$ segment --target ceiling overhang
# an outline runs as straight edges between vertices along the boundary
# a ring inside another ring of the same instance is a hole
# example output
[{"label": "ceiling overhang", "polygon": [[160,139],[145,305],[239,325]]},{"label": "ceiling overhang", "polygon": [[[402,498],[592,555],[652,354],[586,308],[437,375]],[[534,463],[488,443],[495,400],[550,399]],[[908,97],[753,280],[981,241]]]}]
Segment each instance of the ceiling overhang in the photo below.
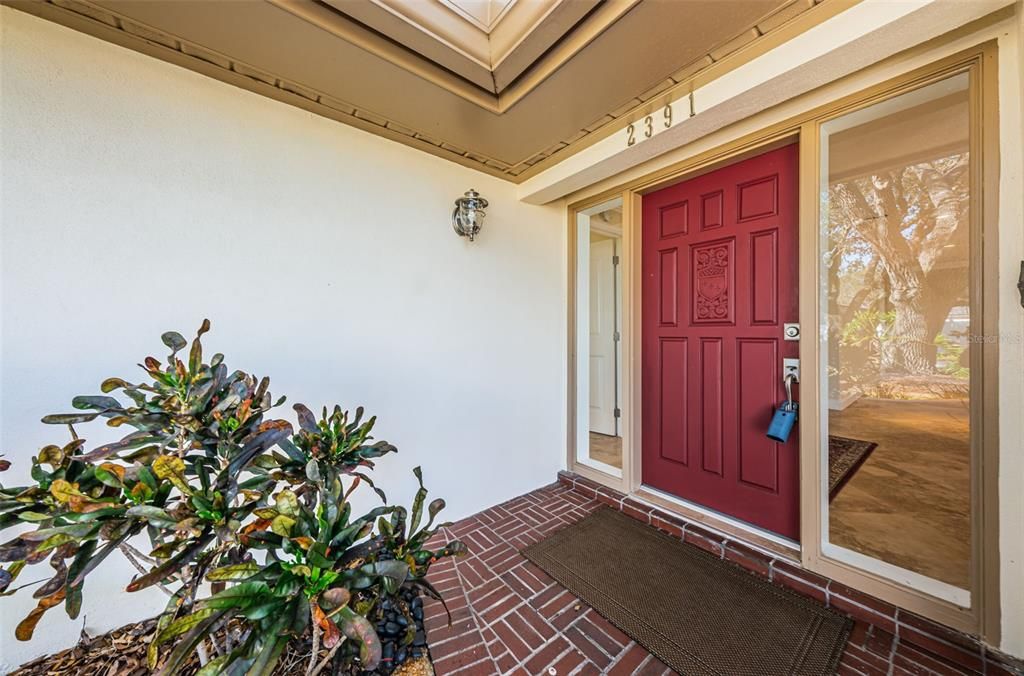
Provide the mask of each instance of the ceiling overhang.
[{"label": "ceiling overhang", "polygon": [[[642,168],[654,158],[661,158],[663,177],[699,157],[713,167],[737,156],[723,157],[721,143],[737,136],[749,140],[750,133],[760,132],[760,140],[753,145],[763,149],[792,140],[795,128],[839,99],[877,84],[880,71],[882,79],[928,67],[949,54],[977,42],[964,38],[1013,17],[1014,0],[976,0],[967,3],[944,0],[920,0],[916,2],[852,3],[814,28],[788,39],[714,79],[695,78],[689,91],[676,91],[663,103],[675,110],[678,122],[668,127],[654,125],[654,134],[631,145],[624,142],[625,120],[590,136],[596,140],[563,160],[544,167],[517,185],[517,197],[525,203],[544,204],[562,198],[575,200],[621,183],[643,181],[642,190],[656,189],[661,183]],[[911,140],[922,131],[908,127],[902,133]],[[786,105],[798,97],[806,97],[799,106]],[[760,111],[770,111],[756,121],[750,118]],[[898,152],[898,144],[888,139],[892,152]],[[764,146],[769,134],[774,134],[774,141]],[[955,145],[955,135],[942,140]],[[856,80],[843,82],[844,78],[856,75]]]},{"label": "ceiling overhang", "polygon": [[322,0],[266,0],[281,9],[341,39],[353,43],[396,66],[413,72],[455,95],[490,112],[499,114],[515,105],[637,4],[639,0],[510,0],[489,28],[471,20],[449,0],[418,2],[414,0]]},{"label": "ceiling overhang", "polygon": [[640,118],[693,87],[728,72],[768,49],[838,13],[858,0],[530,0],[197,0],[0,0],[5,4],[184,67],[517,183],[563,160],[623,125],[623,120]]},{"label": "ceiling overhang", "polygon": [[598,0],[483,0],[476,2],[445,0],[426,2],[411,0],[369,0],[362,2],[347,0],[325,0],[325,4],[351,19],[391,39],[426,60],[445,68],[488,93],[497,97],[527,70],[546,57],[554,66],[570,57],[585,44],[577,40],[573,49],[550,53],[552,49],[572,32],[580,34],[585,19],[599,32],[634,4],[635,0],[616,3],[613,12],[600,12],[588,17],[599,4]]}]

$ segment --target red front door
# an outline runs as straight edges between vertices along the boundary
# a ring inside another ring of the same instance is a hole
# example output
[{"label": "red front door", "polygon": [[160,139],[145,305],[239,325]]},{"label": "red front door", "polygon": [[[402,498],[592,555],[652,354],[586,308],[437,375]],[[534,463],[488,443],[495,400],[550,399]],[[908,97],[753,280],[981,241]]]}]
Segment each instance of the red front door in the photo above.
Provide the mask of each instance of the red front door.
[{"label": "red front door", "polygon": [[799,532],[798,434],[796,428],[786,444],[773,443],[765,435],[775,407],[785,399],[782,375],[782,358],[798,356],[798,342],[783,340],[783,323],[798,322],[797,271],[798,197],[798,146],[789,145],[661,190],[643,197],[642,370],[642,477],[645,484],[796,540]]}]

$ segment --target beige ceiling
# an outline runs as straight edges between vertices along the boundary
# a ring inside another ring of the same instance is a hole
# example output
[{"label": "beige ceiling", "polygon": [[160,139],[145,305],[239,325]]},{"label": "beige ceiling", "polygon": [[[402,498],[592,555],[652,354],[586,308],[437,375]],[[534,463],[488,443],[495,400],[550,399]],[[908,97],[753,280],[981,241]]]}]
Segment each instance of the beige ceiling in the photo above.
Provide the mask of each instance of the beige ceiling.
[{"label": "beige ceiling", "polygon": [[520,181],[622,125],[617,119],[646,111],[701,77],[710,78],[783,39],[816,24],[853,0],[663,0],[169,0],[0,0],[11,6],[504,178]]}]

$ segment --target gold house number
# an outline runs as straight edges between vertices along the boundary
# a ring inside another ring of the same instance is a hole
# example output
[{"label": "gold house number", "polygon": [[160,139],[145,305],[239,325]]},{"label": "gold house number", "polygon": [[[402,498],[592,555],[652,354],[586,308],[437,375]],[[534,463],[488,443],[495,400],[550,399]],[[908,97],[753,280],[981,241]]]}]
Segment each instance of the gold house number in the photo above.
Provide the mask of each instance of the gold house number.
[{"label": "gold house number", "polygon": [[[654,134],[654,120],[652,115],[648,115],[641,120],[643,138],[651,138]],[[636,123],[631,123],[626,127],[627,139],[627,146],[633,146],[637,141],[636,133],[637,133]],[[672,126],[673,118],[671,105],[667,105],[662,109],[663,125],[666,129]]]}]

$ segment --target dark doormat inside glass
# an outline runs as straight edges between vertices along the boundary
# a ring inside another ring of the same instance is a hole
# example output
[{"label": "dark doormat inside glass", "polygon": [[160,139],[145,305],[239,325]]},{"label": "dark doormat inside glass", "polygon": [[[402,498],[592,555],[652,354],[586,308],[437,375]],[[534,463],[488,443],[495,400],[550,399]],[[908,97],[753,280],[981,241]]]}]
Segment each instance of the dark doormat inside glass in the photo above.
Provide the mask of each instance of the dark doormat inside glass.
[{"label": "dark doormat inside glass", "polygon": [[829,435],[828,439],[829,447],[829,501],[833,500],[839,492],[854,475],[863,464],[871,453],[877,447],[877,443],[837,436]]}]

